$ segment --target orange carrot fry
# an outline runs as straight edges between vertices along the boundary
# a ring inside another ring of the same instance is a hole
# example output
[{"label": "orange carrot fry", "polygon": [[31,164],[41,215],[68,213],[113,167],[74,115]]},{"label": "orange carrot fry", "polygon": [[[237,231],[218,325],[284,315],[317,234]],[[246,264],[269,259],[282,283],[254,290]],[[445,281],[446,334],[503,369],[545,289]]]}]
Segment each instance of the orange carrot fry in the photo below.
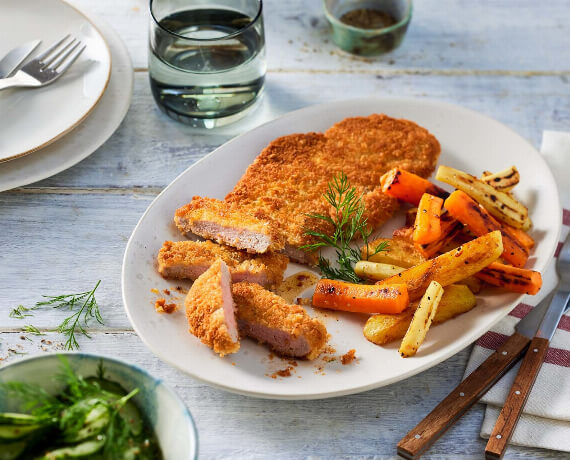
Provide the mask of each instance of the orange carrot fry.
[{"label": "orange carrot fry", "polygon": [[401,313],[409,304],[409,299],[406,285],[402,284],[396,284],[388,286],[368,285],[355,284],[337,280],[321,279],[316,285],[313,297],[313,306],[322,308],[352,312],[369,313]]},{"label": "orange carrot fry", "polygon": [[506,231],[512,235],[521,245],[530,250],[534,247],[535,243],[534,239],[527,233],[521,229],[518,229],[507,224],[501,222]]},{"label": "orange carrot fry", "polygon": [[444,248],[451,243],[463,228],[463,224],[455,219],[447,212],[443,212],[440,221],[441,233],[439,239],[427,244],[415,244],[416,249],[426,258],[430,258],[434,256]]},{"label": "orange carrot fry", "polygon": [[440,221],[443,204],[443,199],[427,193],[424,193],[419,204],[414,226],[414,231],[412,236],[414,243],[421,244],[428,244],[433,242],[440,238],[441,234],[441,226]]},{"label": "orange carrot fry", "polygon": [[500,230],[503,242],[503,252],[502,257],[516,267],[523,267],[527,261],[529,253],[527,248],[522,245],[513,235],[481,206],[464,192],[457,190],[448,197],[445,202],[445,207],[453,217],[467,226],[475,235],[479,236],[495,230]]},{"label": "orange carrot fry", "polygon": [[495,262],[476,274],[476,276],[491,285],[502,287],[510,291],[534,295],[539,292],[542,285],[542,280],[541,273],[536,271],[515,267]]},{"label": "orange carrot fry", "polygon": [[382,176],[381,181],[382,192],[390,196],[412,204],[417,207],[424,192],[436,196],[444,199],[450,194],[428,180],[399,168],[393,168]]}]

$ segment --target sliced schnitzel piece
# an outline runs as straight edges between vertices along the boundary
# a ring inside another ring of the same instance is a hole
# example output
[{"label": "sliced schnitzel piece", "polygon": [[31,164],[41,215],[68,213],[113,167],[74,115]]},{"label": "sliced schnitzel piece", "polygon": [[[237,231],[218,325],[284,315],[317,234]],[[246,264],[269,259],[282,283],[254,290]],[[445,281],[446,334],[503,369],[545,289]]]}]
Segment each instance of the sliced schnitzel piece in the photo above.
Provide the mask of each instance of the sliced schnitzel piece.
[{"label": "sliced schnitzel piece", "polygon": [[[384,195],[380,189],[380,178],[389,169],[399,166],[423,177],[429,176],[434,170],[440,151],[440,144],[427,130],[410,121],[394,119],[384,115],[371,115],[367,117],[348,118],[336,124],[324,133],[293,134],[275,139],[256,158],[223,202],[194,198],[192,202],[177,211],[175,220],[200,222],[198,235],[213,235],[226,244],[256,252],[262,252],[268,248],[283,249],[289,257],[302,263],[312,262],[316,257],[301,250],[301,246],[314,242],[314,238],[305,234],[307,229],[330,232],[325,222],[310,217],[306,214],[328,214],[333,209],[324,201],[323,196],[330,180],[341,172],[346,174],[351,184],[364,199],[366,207],[366,216],[371,227],[376,228],[390,218],[398,206],[397,200]],[[261,244],[251,234],[260,235],[262,224],[266,224],[263,235],[272,235],[258,238],[265,243]],[[195,232],[196,225],[178,225],[182,230]],[[242,231],[251,237],[236,237]],[[203,227],[210,229],[204,233]]]},{"label": "sliced schnitzel piece", "polygon": [[314,359],[320,355],[328,339],[328,335],[324,325],[321,321],[311,318],[301,306],[289,304],[282,298],[257,284],[245,282],[241,282],[232,285],[232,294],[237,307],[238,326],[241,334],[255,339],[262,343],[266,343],[276,352],[282,355],[298,358]]},{"label": "sliced schnitzel piece", "polygon": [[163,277],[168,278],[195,280],[203,273],[220,257],[228,267],[231,275],[232,282],[247,281],[260,284],[265,287],[272,287],[281,282],[288,263],[288,258],[283,254],[272,252],[261,254],[249,254],[229,246],[220,245],[210,241],[185,241],[174,242],[165,241],[158,255],[158,270]]},{"label": "sliced schnitzel piece", "polygon": [[273,223],[264,216],[257,217],[251,209],[241,209],[225,201],[195,196],[190,203],[177,210],[174,219],[177,226],[183,233],[193,233],[207,239],[213,240],[219,243],[256,253],[264,253],[270,250],[281,250],[284,246],[284,239],[274,227]]},{"label": "sliced schnitzel piece", "polygon": [[196,279],[188,293],[185,302],[186,312],[190,332],[221,356],[237,352],[240,348],[239,337],[237,326],[235,304],[232,299],[230,274],[227,265],[219,258],[212,266]]}]

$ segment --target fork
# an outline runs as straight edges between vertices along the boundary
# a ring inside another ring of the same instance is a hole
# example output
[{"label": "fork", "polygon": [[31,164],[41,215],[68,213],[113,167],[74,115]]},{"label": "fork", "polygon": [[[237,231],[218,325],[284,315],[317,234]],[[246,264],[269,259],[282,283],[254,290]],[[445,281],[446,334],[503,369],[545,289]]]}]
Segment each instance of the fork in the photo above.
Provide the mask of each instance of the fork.
[{"label": "fork", "polygon": [[10,78],[0,79],[0,90],[13,87],[41,87],[52,83],[60,77],[65,72],[66,72],[83,51],[85,47],[80,41],[74,38],[68,41],[70,35],[68,34],[37,57],[29,62],[24,66]]}]

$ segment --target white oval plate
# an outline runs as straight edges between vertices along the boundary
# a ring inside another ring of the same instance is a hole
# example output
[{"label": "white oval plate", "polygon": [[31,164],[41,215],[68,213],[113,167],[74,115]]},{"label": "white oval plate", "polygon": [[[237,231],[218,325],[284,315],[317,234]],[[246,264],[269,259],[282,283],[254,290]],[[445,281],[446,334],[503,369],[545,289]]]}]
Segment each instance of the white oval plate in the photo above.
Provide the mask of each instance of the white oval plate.
[{"label": "white oval plate", "polygon": [[[171,315],[157,314],[152,306],[157,297],[150,289],[171,289],[180,283],[162,279],[155,267],[155,259],[163,241],[183,239],[172,223],[174,211],[195,195],[222,198],[229,192],[248,166],[265,146],[276,137],[297,132],[322,131],[346,117],[381,113],[414,121],[426,128],[438,138],[443,149],[439,164],[446,164],[478,175],[484,170],[497,171],[514,164],[520,171],[522,179],[516,190],[517,196],[529,206],[534,225],[532,232],[536,245],[528,265],[541,271],[553,255],[560,233],[560,206],[554,178],[542,158],[528,142],[501,123],[473,111],[437,101],[409,99],[359,99],[314,106],[293,112],[231,140],[189,168],[172,182],[151,204],[136,227],[128,243],[123,263],[122,278],[123,301],[133,327],[148,347],[163,360],[196,378],[229,391],[253,396],[280,399],[302,399],[323,398],[361,392],[405,379],[437,364],[469,345],[508,313],[524,297],[513,293],[488,291],[479,297],[477,307],[469,312],[431,329],[416,357],[402,359],[397,352],[398,342],[381,347],[366,341],[362,333],[365,317],[353,314],[326,314],[325,321],[337,356],[355,348],[358,360],[352,364],[343,366],[337,361],[327,363],[322,357],[315,362],[299,361],[291,377],[271,378],[271,374],[287,366],[287,361],[268,357],[268,349],[250,340],[243,340],[240,352],[222,359],[188,333],[183,308]],[[394,227],[402,225],[404,219],[400,214],[384,227],[381,233],[389,235]],[[288,272],[298,271],[301,267],[292,263]]]},{"label": "white oval plate", "polygon": [[71,167],[87,157],[100,147],[118,128],[125,116],[130,105],[133,89],[133,70],[129,55],[125,45],[119,36],[107,22],[95,16],[90,15],[90,19],[102,33],[111,51],[113,64],[108,86],[98,103],[87,117],[76,129],[49,145],[31,155],[26,155],[0,164],[0,192],[33,183],[54,175]]},{"label": "white oval plate", "polygon": [[42,44],[32,57],[38,54],[68,34],[82,41],[87,46],[82,54],[67,72],[53,84],[39,88],[29,88],[11,89],[0,92],[0,124],[2,131],[0,138],[0,161],[10,160],[31,153],[48,145],[75,128],[93,109],[105,91],[110,76],[111,66],[111,55],[104,38],[94,25],[80,12],[66,3],[59,0],[4,0],[2,4],[2,14],[0,14],[0,29],[3,37],[0,43],[0,58],[13,48],[35,39],[42,40]]}]

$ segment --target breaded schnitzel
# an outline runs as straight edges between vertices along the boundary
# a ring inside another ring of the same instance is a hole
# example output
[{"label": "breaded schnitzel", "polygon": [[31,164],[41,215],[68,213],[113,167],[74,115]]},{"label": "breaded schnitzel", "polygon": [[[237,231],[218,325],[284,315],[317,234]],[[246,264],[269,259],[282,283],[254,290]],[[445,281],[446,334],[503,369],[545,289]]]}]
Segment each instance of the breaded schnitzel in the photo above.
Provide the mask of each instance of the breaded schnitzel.
[{"label": "breaded schnitzel", "polygon": [[186,313],[190,332],[221,356],[237,352],[240,347],[235,310],[235,305],[232,298],[230,274],[227,265],[219,258],[209,269],[196,279],[188,293],[185,301]]},{"label": "breaded schnitzel", "polygon": [[221,245],[208,241],[191,241],[187,240],[175,242],[166,241],[158,253],[158,270],[164,278],[189,279],[194,280],[207,270],[219,257],[227,264],[233,282],[247,281],[257,283],[266,287],[272,287],[281,282],[289,260],[285,255],[273,252],[264,254],[249,254],[229,246]]},{"label": "breaded schnitzel", "polygon": [[288,304],[284,299],[257,284],[245,282],[232,284],[232,294],[237,307],[237,316],[240,333],[267,344],[275,351],[282,355],[300,358],[315,359],[322,351],[328,339],[326,328],[322,322],[309,316],[302,307]]},{"label": "breaded schnitzel", "polygon": [[427,130],[408,120],[397,120],[384,115],[371,115],[367,117],[348,118],[336,124],[324,133],[293,134],[276,139],[268,145],[248,168],[238,183],[223,201],[194,197],[191,203],[176,211],[175,222],[181,231],[189,232],[253,252],[282,249],[294,260],[305,263],[315,259],[298,248],[314,240],[305,234],[306,229],[329,231],[324,222],[308,217],[308,213],[326,214],[332,211],[322,197],[330,180],[341,171],[347,175],[351,185],[364,197],[369,225],[375,228],[386,222],[397,208],[397,201],[383,194],[380,188],[380,178],[387,170],[398,166],[423,177],[429,176],[434,170],[440,151],[440,144]]}]

